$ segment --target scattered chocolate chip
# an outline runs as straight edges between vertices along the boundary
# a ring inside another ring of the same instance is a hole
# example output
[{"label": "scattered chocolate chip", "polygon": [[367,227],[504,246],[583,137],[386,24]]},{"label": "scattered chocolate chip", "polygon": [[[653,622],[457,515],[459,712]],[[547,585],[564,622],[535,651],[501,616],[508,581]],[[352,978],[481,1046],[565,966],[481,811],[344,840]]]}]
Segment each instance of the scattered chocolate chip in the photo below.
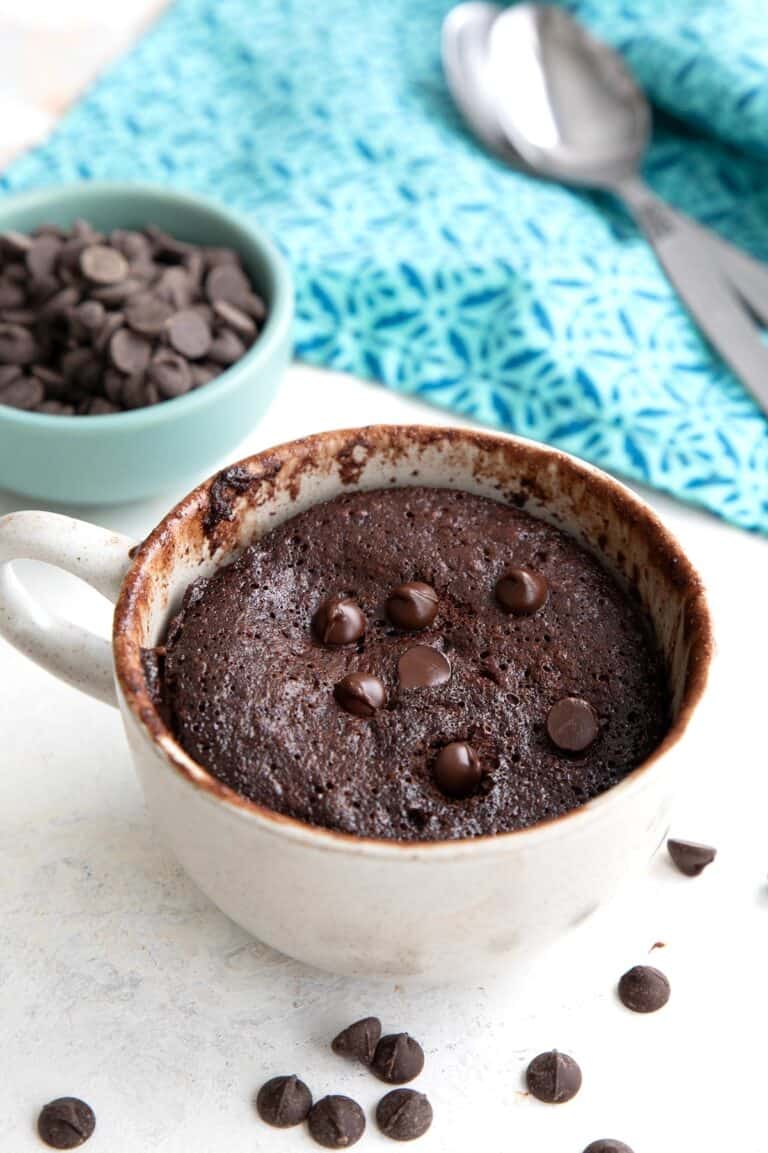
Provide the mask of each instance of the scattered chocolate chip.
[{"label": "scattered chocolate chip", "polygon": [[546,1103],[564,1103],[572,1099],[578,1092],[582,1083],[582,1073],[574,1058],[554,1050],[540,1054],[532,1060],[528,1067],[526,1076],[528,1088],[534,1097]]},{"label": "scattered chocolate chip", "polygon": [[22,376],[0,387],[0,404],[22,410],[31,411],[43,402],[45,395],[45,391],[41,382],[35,377]]},{"label": "scattered chocolate chip", "polygon": [[215,300],[213,307],[214,313],[219,320],[239,335],[250,339],[254,337],[256,332],[256,326],[250,316],[234,305],[225,300]]},{"label": "scattered chocolate chip", "polygon": [[78,1098],[66,1097],[52,1101],[43,1107],[38,1119],[38,1133],[43,1142],[56,1149],[73,1149],[85,1143],[93,1134],[95,1126],[95,1116],[90,1106]]},{"label": "scattered chocolate chip", "polygon": [[496,584],[495,593],[497,601],[503,610],[512,614],[522,616],[532,615],[544,605],[548,597],[548,582],[542,574],[523,568],[512,568],[507,571]]},{"label": "scattered chocolate chip", "polygon": [[345,1058],[359,1061],[366,1065],[370,1065],[373,1059],[376,1047],[381,1037],[381,1021],[375,1017],[366,1017],[355,1022],[340,1032],[332,1041],[331,1046],[334,1053]]},{"label": "scattered chocolate chip", "polygon": [[581,752],[591,745],[599,733],[598,719],[594,709],[587,701],[576,697],[566,697],[557,702],[550,708],[546,723],[547,731],[551,740],[558,748],[570,752]]},{"label": "scattered chocolate chip", "polygon": [[614,1139],[604,1139],[593,1141],[584,1151],[584,1153],[633,1153],[633,1151],[629,1146],[622,1142]]},{"label": "scattered chocolate chip", "polygon": [[313,630],[316,636],[324,645],[341,646],[351,644],[357,641],[364,635],[366,627],[366,619],[357,603],[349,598],[335,596],[324,601],[317,610],[312,621]]},{"label": "scattered chocolate chip", "polygon": [[309,1115],[309,1133],[316,1142],[324,1147],[334,1149],[347,1148],[355,1144],[364,1133],[366,1125],[364,1113],[358,1104],[348,1097],[341,1095],[330,1095],[323,1098],[314,1105]]},{"label": "scattered chocolate chip", "polygon": [[438,788],[446,795],[455,799],[465,799],[476,792],[483,775],[479,759],[471,745],[465,742],[452,742],[442,748],[435,759],[433,770],[433,777]]},{"label": "scattered chocolate chip", "polygon": [[131,297],[141,292],[145,286],[144,281],[138,278],[130,277],[114,284],[104,285],[94,289],[90,292],[92,297],[110,307],[123,304]]},{"label": "scattered chocolate chip", "polygon": [[156,386],[159,393],[164,399],[171,399],[182,395],[190,390],[192,386],[192,376],[189,364],[184,358],[168,350],[160,350],[153,358],[149,365],[148,376],[151,382]]},{"label": "scattered chocolate chip", "polygon": [[715,860],[717,853],[715,848],[704,844],[674,839],[668,839],[667,848],[672,860],[679,870],[687,876],[692,877],[700,875],[706,867]]},{"label": "scattered chocolate chip", "polygon": [[312,1095],[306,1084],[294,1075],[274,1077],[264,1084],[258,1092],[256,1100],[256,1108],[261,1119],[270,1125],[279,1128],[286,1128],[295,1126],[306,1120],[312,1107]]},{"label": "scattered chocolate chip", "polygon": [[660,970],[649,966],[635,966],[622,976],[618,985],[618,994],[623,1004],[633,1012],[642,1013],[649,1013],[657,1011],[667,1004],[671,992],[669,980]]},{"label": "scattered chocolate chip", "polygon": [[420,1074],[424,1065],[424,1053],[418,1042],[406,1033],[385,1035],[378,1042],[371,1067],[376,1076],[381,1080],[393,1084],[403,1084],[412,1080]]},{"label": "scattered chocolate chip", "polygon": [[170,343],[179,353],[189,359],[196,360],[205,356],[211,347],[211,334],[208,326],[202,317],[193,310],[187,309],[175,314],[168,323],[167,330]]},{"label": "scattered chocolate chip", "polygon": [[125,279],[128,275],[128,264],[124,256],[117,250],[105,245],[95,244],[82,250],[79,260],[80,268],[84,276],[94,283],[101,285],[111,285]]},{"label": "scattered chocolate chip", "polygon": [[11,323],[1,323],[0,328],[0,364],[9,365],[31,364],[38,358],[38,345],[32,333],[20,325]]},{"label": "scattered chocolate chip", "polygon": [[109,345],[109,354],[112,364],[120,371],[128,375],[143,372],[147,367],[153,348],[147,339],[127,329],[122,328],[114,333]]},{"label": "scattered chocolate chip", "polygon": [[401,686],[405,689],[432,687],[448,682],[451,676],[451,665],[446,656],[438,650],[430,646],[418,645],[407,650],[401,656],[398,662],[398,674]]},{"label": "scattered chocolate chip", "polygon": [[433,1118],[433,1110],[427,1097],[419,1092],[407,1089],[397,1089],[386,1094],[379,1103],[376,1110],[376,1120],[381,1131],[393,1140],[408,1141],[421,1137],[430,1128]]},{"label": "scattered chocolate chip", "polygon": [[382,707],[385,701],[385,688],[380,679],[374,675],[362,672],[356,672],[346,676],[334,686],[334,695],[337,702],[345,711],[360,717],[369,717]]},{"label": "scattered chocolate chip", "polygon": [[164,270],[161,274],[154,287],[155,293],[163,300],[172,306],[174,310],[184,310],[191,304],[194,293],[191,279],[186,269],[179,267],[172,267]]},{"label": "scattered chocolate chip", "polygon": [[393,589],[386,602],[386,612],[391,622],[401,629],[412,631],[423,629],[433,622],[437,614],[439,602],[437,594],[431,585],[421,582],[407,582]]}]

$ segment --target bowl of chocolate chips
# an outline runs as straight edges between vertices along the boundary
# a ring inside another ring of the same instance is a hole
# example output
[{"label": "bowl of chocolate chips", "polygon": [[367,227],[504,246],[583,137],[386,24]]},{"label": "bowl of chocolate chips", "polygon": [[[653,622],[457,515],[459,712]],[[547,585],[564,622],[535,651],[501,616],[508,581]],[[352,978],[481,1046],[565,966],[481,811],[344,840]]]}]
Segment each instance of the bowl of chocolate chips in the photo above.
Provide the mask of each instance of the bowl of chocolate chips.
[{"label": "bowl of chocolate chips", "polygon": [[215,204],[178,192],[145,185],[86,184],[48,189],[6,200],[0,207],[0,486],[40,499],[80,503],[122,502],[139,499],[190,479],[216,464],[254,427],[270,403],[290,356],[293,301],[290,273],[278,250],[254,225]]}]

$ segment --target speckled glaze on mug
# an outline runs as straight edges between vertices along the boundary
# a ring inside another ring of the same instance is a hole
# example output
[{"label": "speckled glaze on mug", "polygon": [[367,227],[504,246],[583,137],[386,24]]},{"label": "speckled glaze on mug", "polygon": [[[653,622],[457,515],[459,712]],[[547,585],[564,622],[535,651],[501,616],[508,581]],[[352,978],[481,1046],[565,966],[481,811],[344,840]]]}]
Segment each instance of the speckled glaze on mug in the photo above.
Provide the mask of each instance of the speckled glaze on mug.
[{"label": "speckled glaze on mug", "polygon": [[0,200],[0,229],[27,232],[44,222],[68,228],[79,216],[88,219],[97,229],[140,228],[153,223],[181,240],[236,248],[245,268],[268,305],[269,315],[261,334],[245,356],[210,383],[179,398],[129,412],[91,417],[47,415],[0,405],[0,486],[38,499],[81,504],[134,501],[182,483],[192,483],[223,459],[256,426],[271,402],[292,351],[293,291],[288,265],[269,239],[246,219],[204,199],[168,189],[138,184],[85,183],[71,186],[59,186]]},{"label": "speckled glaze on mug", "polygon": [[[48,513],[18,513],[0,520],[0,632],[20,649],[78,687],[120,706],[130,747],[152,816],[188,873],[221,909],[261,940],[301,960],[338,973],[416,975],[430,980],[502,968],[553,941],[598,908],[647,863],[667,831],[670,802],[687,732],[699,714],[712,653],[710,618],[700,580],[674,538],[645,504],[617,481],[570,456],[523,440],[454,429],[379,426],[321,434],[261,453],[212,477],[172,510],[131,557],[127,539]],[[425,843],[377,841],[316,828],[262,808],[234,793],[184,753],[154,707],[142,669],[141,648],[157,644],[188,583],[233,559],[249,542],[294,514],[343,491],[414,483],[461,489],[514,504],[562,528],[595,553],[620,580],[633,586],[650,615],[669,671],[674,721],[667,737],[649,759],[613,788],[570,813],[524,830],[467,840]],[[106,642],[62,622],[51,621],[16,582],[6,561],[31,556],[67,568],[116,600],[112,654]]]}]

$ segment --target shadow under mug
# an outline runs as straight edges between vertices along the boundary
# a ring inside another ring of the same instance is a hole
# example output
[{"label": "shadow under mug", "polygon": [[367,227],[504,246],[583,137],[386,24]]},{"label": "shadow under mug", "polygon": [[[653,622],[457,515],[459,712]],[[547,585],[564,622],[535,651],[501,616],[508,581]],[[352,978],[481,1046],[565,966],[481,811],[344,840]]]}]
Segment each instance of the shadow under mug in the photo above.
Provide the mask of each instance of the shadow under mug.
[{"label": "shadow under mug", "polygon": [[[265,943],[303,961],[340,974],[417,975],[430,981],[504,968],[556,939],[607,901],[626,880],[644,868],[667,831],[677,767],[685,753],[687,733],[699,714],[712,654],[711,623],[702,584],[678,543],[644,503],[616,480],[568,455],[524,440],[458,429],[411,426],[380,426],[319,434],[263,452],[215,475],[182,500],[141,544],[89,524],[45,512],[19,512],[0,519],[0,635],[60,678],[121,710],[128,741],[153,819],[189,875],[224,912]],[[142,664],[142,648],[158,643],[188,584],[232,560],[248,543],[291,516],[344,491],[416,484],[461,489],[524,508],[573,536],[636,593],[649,615],[669,674],[672,720],[668,735],[650,757],[614,787],[566,815],[523,830],[467,840],[417,843],[367,839],[318,828],[269,811],[233,792],[185,754],[154,707]],[[42,560],[78,575],[116,604],[112,643],[51,615],[20,585],[9,563],[18,557]]]}]

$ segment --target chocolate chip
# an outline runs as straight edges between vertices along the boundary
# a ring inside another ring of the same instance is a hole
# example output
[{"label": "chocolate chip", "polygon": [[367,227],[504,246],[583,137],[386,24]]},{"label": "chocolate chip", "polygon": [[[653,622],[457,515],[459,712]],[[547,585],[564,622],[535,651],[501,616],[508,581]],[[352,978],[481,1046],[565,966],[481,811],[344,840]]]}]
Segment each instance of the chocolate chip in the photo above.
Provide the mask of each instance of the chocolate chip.
[{"label": "chocolate chip", "polygon": [[0,367],[0,387],[1,387],[19,378],[23,374],[23,369],[18,365],[5,365]]},{"label": "chocolate chip", "polygon": [[38,1119],[38,1133],[43,1142],[56,1149],[72,1149],[84,1144],[93,1134],[95,1126],[95,1116],[90,1106],[78,1098],[66,1097],[49,1102],[42,1110]]},{"label": "chocolate chip", "polygon": [[128,264],[124,256],[114,248],[99,244],[95,244],[83,249],[80,255],[79,264],[83,275],[91,281],[100,285],[111,285],[123,280],[128,276]]},{"label": "chocolate chip", "polygon": [[192,386],[192,377],[189,364],[180,356],[168,350],[161,350],[155,355],[150,363],[148,371],[148,377],[156,386],[161,396],[168,399],[180,396],[189,391]]},{"label": "chocolate chip", "polygon": [[103,397],[93,397],[88,402],[86,412],[89,415],[109,415],[121,411],[120,407]]},{"label": "chocolate chip", "polygon": [[385,701],[385,689],[381,680],[374,675],[362,672],[356,672],[346,676],[334,686],[334,695],[337,702],[344,710],[354,715],[362,717],[369,717],[382,707]]},{"label": "chocolate chip", "polygon": [[47,400],[36,406],[35,411],[42,414],[59,416],[62,415],[75,415],[75,407],[57,400]]},{"label": "chocolate chip", "polygon": [[34,377],[21,376],[7,384],[0,386],[0,404],[22,410],[32,410],[44,400],[45,391],[41,382]]},{"label": "chocolate chip", "polygon": [[151,344],[143,337],[124,328],[116,330],[109,343],[109,353],[110,359],[115,368],[124,373],[130,375],[142,372],[147,368],[152,350]]},{"label": "chocolate chip", "polygon": [[203,319],[194,310],[189,309],[176,313],[169,321],[167,327],[168,337],[171,344],[179,353],[188,358],[196,360],[205,356],[211,347],[211,334],[208,326]]},{"label": "chocolate chip", "polygon": [[642,1013],[654,1012],[662,1008],[669,1000],[671,989],[667,977],[658,969],[648,966],[635,966],[622,976],[618,985],[618,994],[623,1004],[633,1012]]},{"label": "chocolate chip", "polygon": [[566,697],[557,702],[550,708],[546,722],[547,731],[552,742],[560,749],[570,752],[581,752],[594,742],[599,732],[598,718],[592,706],[585,700],[575,697]]},{"label": "chocolate chip", "polygon": [[154,291],[159,297],[172,306],[174,310],[186,309],[191,303],[193,296],[193,287],[191,279],[187,271],[180,267],[173,267],[163,271],[154,287]]},{"label": "chocolate chip", "polygon": [[251,338],[256,334],[256,326],[252,318],[234,305],[225,300],[215,300],[213,307],[215,316],[227,326],[239,335]]},{"label": "chocolate chip", "polygon": [[1,323],[0,328],[0,364],[29,364],[36,360],[38,355],[38,346],[33,335],[25,328],[17,324]]},{"label": "chocolate chip", "polygon": [[15,309],[23,306],[26,300],[26,293],[20,285],[8,279],[2,279],[0,282],[0,309]]},{"label": "chocolate chip", "polygon": [[143,373],[139,373],[124,379],[122,390],[122,403],[128,409],[134,409],[146,406],[154,402],[146,380]]},{"label": "chocolate chip", "polygon": [[123,390],[127,378],[122,374],[116,370],[108,368],[104,375],[103,382],[103,386],[106,397],[114,403],[118,405],[122,406],[123,402]]},{"label": "chocolate chip", "polygon": [[407,582],[393,589],[386,602],[386,612],[391,622],[399,628],[411,631],[423,629],[432,623],[437,615],[439,602],[437,594],[431,585],[421,582]]},{"label": "chocolate chip", "polygon": [[334,1053],[345,1058],[359,1061],[366,1065],[370,1065],[373,1059],[376,1047],[381,1037],[381,1021],[375,1017],[366,1017],[355,1022],[343,1030],[332,1040],[331,1047]]},{"label": "chocolate chip", "polygon": [[495,593],[497,601],[503,610],[512,614],[522,616],[531,615],[543,606],[548,597],[548,582],[542,574],[523,568],[512,568],[507,571],[496,584]]},{"label": "chocolate chip", "polygon": [[106,285],[92,290],[91,296],[109,307],[123,304],[130,298],[144,290],[146,284],[140,279],[130,277],[114,284]]},{"label": "chocolate chip", "polygon": [[121,312],[116,312],[108,314],[98,334],[93,341],[94,346],[98,351],[102,352],[106,349],[115,333],[122,328],[124,321],[124,314]]},{"label": "chocolate chip", "polygon": [[125,320],[127,325],[140,335],[151,336],[158,336],[164,332],[167,323],[173,315],[173,306],[152,293],[144,292],[131,297],[125,304]]},{"label": "chocolate chip", "polygon": [[357,641],[364,635],[366,627],[366,619],[357,603],[349,598],[336,596],[327,599],[319,606],[312,620],[312,625],[315,635],[324,645],[341,646],[351,644]]},{"label": "chocolate chip", "polygon": [[149,225],[145,230],[153,243],[156,256],[165,259],[179,260],[192,250],[193,246],[186,242],[173,237],[155,225]]},{"label": "chocolate chip", "polygon": [[244,355],[246,348],[241,339],[233,332],[229,330],[222,330],[211,343],[208,353],[209,358],[216,363],[225,366],[234,363]]},{"label": "chocolate chip", "polygon": [[246,305],[251,294],[251,287],[245,275],[238,267],[231,263],[219,264],[212,267],[205,279],[205,288],[206,296],[213,305],[218,301],[225,301],[239,307]]},{"label": "chocolate chip", "polygon": [[455,799],[465,799],[476,792],[483,775],[479,759],[471,745],[465,742],[453,742],[441,748],[434,762],[433,775],[436,785],[445,795]]},{"label": "chocolate chip", "polygon": [[717,853],[715,848],[704,844],[674,839],[668,839],[667,848],[671,858],[679,870],[687,876],[692,877],[700,875],[705,868],[715,860]]},{"label": "chocolate chip", "polygon": [[263,1085],[257,1094],[256,1107],[260,1118],[268,1124],[280,1128],[289,1128],[302,1123],[308,1116],[312,1107],[312,1095],[306,1084],[294,1075],[274,1077]]},{"label": "chocolate chip", "polygon": [[199,388],[217,378],[221,373],[221,369],[218,365],[198,364],[194,363],[190,365],[193,384],[193,388]]},{"label": "chocolate chip", "polygon": [[309,1133],[316,1142],[324,1147],[334,1149],[347,1148],[355,1144],[364,1133],[366,1125],[364,1113],[358,1104],[348,1097],[341,1095],[331,1095],[323,1098],[315,1104],[309,1115]]},{"label": "chocolate chip", "polygon": [[28,251],[32,244],[32,237],[13,230],[8,230],[0,233],[0,246],[5,253],[12,256],[18,256],[23,255]]},{"label": "chocolate chip", "polygon": [[47,280],[52,276],[61,248],[61,240],[51,235],[44,234],[35,238],[26,252],[25,259],[26,267],[33,278],[39,280]]},{"label": "chocolate chip", "polygon": [[540,1054],[529,1063],[526,1075],[528,1089],[535,1098],[547,1103],[564,1103],[572,1099],[578,1092],[582,1083],[582,1073],[574,1058],[554,1050]]},{"label": "chocolate chip", "polygon": [[407,1089],[397,1089],[386,1094],[379,1103],[376,1110],[376,1120],[381,1131],[393,1140],[408,1141],[421,1137],[430,1128],[433,1118],[433,1110],[427,1097],[422,1093]]},{"label": "chocolate chip", "polygon": [[371,1068],[380,1080],[393,1084],[401,1084],[411,1081],[421,1073],[424,1065],[424,1053],[418,1042],[406,1033],[385,1035],[377,1044]]},{"label": "chocolate chip", "polygon": [[622,1142],[614,1139],[609,1139],[603,1138],[592,1142],[582,1153],[633,1153],[633,1151],[629,1146]]},{"label": "chocolate chip", "polygon": [[398,674],[401,686],[405,689],[432,687],[448,682],[451,676],[451,666],[446,656],[438,650],[429,646],[419,645],[406,650],[398,660]]}]

